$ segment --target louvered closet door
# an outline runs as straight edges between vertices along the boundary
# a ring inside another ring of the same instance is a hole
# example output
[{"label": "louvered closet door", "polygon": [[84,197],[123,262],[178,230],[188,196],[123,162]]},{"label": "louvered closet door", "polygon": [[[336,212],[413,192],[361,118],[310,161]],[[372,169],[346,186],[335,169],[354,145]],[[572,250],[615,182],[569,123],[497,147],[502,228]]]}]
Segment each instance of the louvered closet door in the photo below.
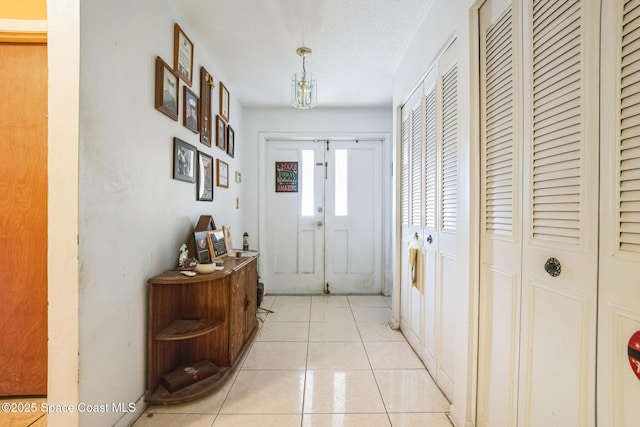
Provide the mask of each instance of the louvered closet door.
[{"label": "louvered closet door", "polygon": [[410,107],[406,105],[402,107],[401,114],[400,155],[399,161],[400,165],[400,187],[399,191],[400,199],[400,203],[399,215],[401,223],[401,255],[400,264],[401,268],[400,279],[401,283],[400,296],[401,303],[400,314],[400,322],[402,330],[405,330],[408,324],[409,312],[409,288],[411,284],[408,278],[408,245],[412,236],[409,227],[410,162]]},{"label": "louvered closet door", "polygon": [[601,214],[598,343],[598,426],[633,427],[638,425],[637,407],[640,400],[640,366],[630,361],[629,356],[640,361],[637,347],[628,351],[629,338],[640,329],[640,188],[640,1],[616,0],[603,9],[602,26],[608,29],[602,36],[601,159]]},{"label": "louvered closet door", "polygon": [[[522,307],[518,418],[520,426],[593,426],[595,422],[595,362],[597,294],[598,168],[598,100],[599,4],[594,1],[577,1],[526,0],[523,5],[524,53],[524,187]],[[556,277],[544,270],[547,262],[549,271],[557,270],[560,274]],[[554,259],[558,261],[559,267],[552,266]]]},{"label": "louvered closet door", "polygon": [[479,354],[477,426],[515,426],[517,418],[517,383],[520,334],[521,256],[522,243],[521,206],[522,141],[521,59],[519,27],[520,17],[518,2],[507,0],[489,0],[480,8],[480,56],[481,118],[482,212],[481,221]]},{"label": "louvered closet door", "polygon": [[[419,88],[402,109],[402,142],[401,151],[407,166],[406,172],[403,168],[403,188],[402,192],[407,194],[407,201],[402,203],[407,211],[407,223],[403,228],[402,263],[403,267],[402,271],[403,297],[404,307],[401,326],[409,343],[417,353],[420,353],[424,340],[423,296],[418,287],[412,286],[411,273],[408,268],[409,250],[409,243],[414,240],[414,235],[418,233],[417,245],[422,246],[422,144],[423,128],[422,113],[423,109],[422,88]],[[422,250],[417,256],[422,257]],[[418,262],[422,262],[421,258]]]},{"label": "louvered closet door", "polygon": [[424,340],[421,355],[425,365],[430,372],[435,373],[438,347],[438,327],[439,323],[438,292],[438,247],[439,237],[437,225],[439,221],[438,196],[438,153],[437,146],[440,140],[439,134],[441,127],[439,122],[440,112],[438,108],[438,70],[435,66],[424,80],[424,103],[423,118],[425,125],[425,129],[423,145],[424,154],[422,167],[423,171],[423,220],[424,240]]},{"label": "louvered closet door", "polygon": [[[409,342],[428,368],[435,381],[444,393],[451,399],[453,395],[455,354],[453,345],[455,333],[457,270],[456,248],[457,230],[458,130],[458,81],[455,46],[453,42],[436,62],[418,88],[402,108],[401,157],[401,196],[407,193],[409,200],[405,203],[401,198],[401,213],[407,210],[406,221],[403,215],[403,259],[401,289],[401,327]],[[412,286],[408,266],[408,246],[417,232],[419,264],[417,286]]]},{"label": "louvered closet door", "polygon": [[458,149],[458,77],[456,59],[456,46],[454,42],[442,55],[438,61],[439,85],[438,108],[441,112],[437,118],[439,128],[436,149],[438,179],[436,227],[438,231],[437,237],[436,282],[437,351],[435,380],[446,396],[453,399],[455,349],[454,347],[455,325],[456,307],[458,303],[455,298],[458,284],[457,275],[457,245]]}]

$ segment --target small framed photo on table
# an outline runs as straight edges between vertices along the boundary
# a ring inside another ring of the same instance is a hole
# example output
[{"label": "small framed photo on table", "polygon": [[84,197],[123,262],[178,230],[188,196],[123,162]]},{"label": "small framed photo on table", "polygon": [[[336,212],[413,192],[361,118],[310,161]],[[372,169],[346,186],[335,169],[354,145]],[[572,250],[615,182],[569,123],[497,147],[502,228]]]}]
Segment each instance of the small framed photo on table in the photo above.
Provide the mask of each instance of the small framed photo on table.
[{"label": "small framed photo on table", "polygon": [[211,258],[210,251],[208,241],[208,235],[207,231],[195,231],[194,235],[197,259],[199,263],[211,263]]},{"label": "small framed photo on table", "polygon": [[224,237],[224,234],[222,230],[211,230],[206,232],[208,237],[208,241],[209,249],[210,253],[213,258],[219,258],[227,253],[226,245]]}]

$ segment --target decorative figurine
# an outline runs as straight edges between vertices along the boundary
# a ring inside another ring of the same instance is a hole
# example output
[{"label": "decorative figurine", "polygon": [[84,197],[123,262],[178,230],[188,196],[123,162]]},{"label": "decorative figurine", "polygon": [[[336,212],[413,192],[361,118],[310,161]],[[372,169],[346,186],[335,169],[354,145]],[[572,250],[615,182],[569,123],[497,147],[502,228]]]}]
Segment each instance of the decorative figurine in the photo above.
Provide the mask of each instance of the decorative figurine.
[{"label": "decorative figurine", "polygon": [[179,266],[181,268],[187,268],[188,266],[188,252],[187,245],[183,243],[180,247]]}]

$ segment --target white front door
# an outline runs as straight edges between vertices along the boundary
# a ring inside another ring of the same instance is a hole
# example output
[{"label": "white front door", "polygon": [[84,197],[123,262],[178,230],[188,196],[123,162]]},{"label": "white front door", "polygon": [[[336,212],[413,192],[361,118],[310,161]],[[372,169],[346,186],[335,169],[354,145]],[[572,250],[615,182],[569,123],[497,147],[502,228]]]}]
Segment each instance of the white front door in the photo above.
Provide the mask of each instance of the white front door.
[{"label": "white front door", "polygon": [[263,187],[265,194],[265,227],[263,249],[264,268],[261,275],[268,293],[380,293],[382,288],[382,237],[383,233],[382,214],[382,141],[332,140],[268,140],[266,149],[265,180]]},{"label": "white front door", "polygon": [[382,146],[381,141],[351,141],[329,141],[325,152],[327,160],[325,195],[325,280],[328,285],[328,291],[335,293],[381,293],[382,249]]},{"label": "white front door", "polygon": [[265,190],[267,194],[265,215],[266,223],[264,250],[260,257],[266,259],[264,271],[261,275],[266,287],[265,292],[278,293],[313,293],[321,291],[324,283],[324,199],[323,195],[325,169],[323,147],[319,144],[284,141],[269,141],[266,156],[266,165],[267,169]]}]

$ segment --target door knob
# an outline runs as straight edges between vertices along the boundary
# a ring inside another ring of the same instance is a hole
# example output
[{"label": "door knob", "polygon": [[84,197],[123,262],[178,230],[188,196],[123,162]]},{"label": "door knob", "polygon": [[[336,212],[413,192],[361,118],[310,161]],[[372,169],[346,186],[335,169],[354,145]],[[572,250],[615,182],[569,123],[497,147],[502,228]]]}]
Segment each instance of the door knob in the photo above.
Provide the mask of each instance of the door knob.
[{"label": "door knob", "polygon": [[430,245],[433,241],[432,235],[429,235],[426,240],[427,240],[427,241]]},{"label": "door knob", "polygon": [[322,221],[318,221],[317,220],[316,225],[319,227],[323,226],[323,222]]},{"label": "door knob", "polygon": [[545,263],[544,268],[545,270],[550,276],[555,277],[559,276],[561,272],[561,264],[558,259],[551,257]]}]

